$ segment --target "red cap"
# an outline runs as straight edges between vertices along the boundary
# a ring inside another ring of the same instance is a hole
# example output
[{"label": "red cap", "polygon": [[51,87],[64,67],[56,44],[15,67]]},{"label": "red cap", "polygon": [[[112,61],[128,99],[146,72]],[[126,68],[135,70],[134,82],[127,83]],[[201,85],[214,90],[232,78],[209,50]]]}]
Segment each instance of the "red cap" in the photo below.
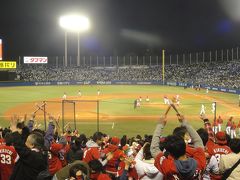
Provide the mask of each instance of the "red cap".
[{"label": "red cap", "polygon": [[118,145],[120,144],[120,139],[117,137],[115,136],[111,138],[111,144]]},{"label": "red cap", "polygon": [[217,144],[222,144],[223,145],[227,144],[227,141],[225,132],[221,131],[219,132],[217,132],[216,135]]}]

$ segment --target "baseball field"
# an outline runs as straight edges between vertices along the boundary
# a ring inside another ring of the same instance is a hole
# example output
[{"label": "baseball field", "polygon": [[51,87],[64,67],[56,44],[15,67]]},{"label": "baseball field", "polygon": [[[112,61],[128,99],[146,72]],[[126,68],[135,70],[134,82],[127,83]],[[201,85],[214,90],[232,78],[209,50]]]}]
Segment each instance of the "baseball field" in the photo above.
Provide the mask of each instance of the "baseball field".
[{"label": "baseball field", "polygon": [[[213,102],[216,102],[216,116],[221,116],[224,120],[224,125],[230,116],[234,117],[234,121],[238,124],[240,117],[239,97],[235,94],[231,94],[213,91],[207,92],[203,89],[199,91],[189,88],[166,86],[142,85],[76,85],[74,86],[42,86],[0,87],[0,126],[5,127],[9,126],[9,122],[12,115],[16,114],[22,119],[26,113],[29,119],[32,113],[36,112],[36,121],[40,127],[44,129],[44,112],[45,110],[47,120],[49,114],[60,118],[60,126],[62,126],[62,119],[64,119],[64,126],[67,124],[74,129],[74,115],[75,113],[76,126],[80,133],[84,133],[89,136],[93,134],[97,129],[97,120],[99,120],[99,130],[110,135],[120,136],[125,135],[132,136],[148,134],[152,134],[159,117],[164,113],[168,106],[164,104],[163,97],[167,96],[170,100],[178,94],[180,98],[180,104],[177,108],[195,128],[203,127],[203,123],[199,118],[201,107],[204,106],[206,114],[212,121],[215,114],[212,108]],[[163,134],[170,134],[174,127],[179,125],[175,112],[172,108],[168,115],[168,121]],[[141,106],[134,109],[134,100],[141,97]],[[63,104],[62,99],[64,92],[67,96],[66,100]],[[96,95],[98,90],[100,90],[100,95]],[[150,101],[145,101],[148,95]],[[81,92],[81,96],[78,95],[79,89]]]}]

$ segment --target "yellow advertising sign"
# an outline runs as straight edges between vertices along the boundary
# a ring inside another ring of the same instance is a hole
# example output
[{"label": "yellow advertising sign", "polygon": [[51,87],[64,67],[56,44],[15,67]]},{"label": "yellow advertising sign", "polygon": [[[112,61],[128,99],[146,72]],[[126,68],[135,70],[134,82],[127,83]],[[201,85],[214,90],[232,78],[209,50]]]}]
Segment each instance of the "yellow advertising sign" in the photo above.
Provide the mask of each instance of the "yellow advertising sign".
[{"label": "yellow advertising sign", "polygon": [[0,61],[0,69],[16,69],[16,62],[14,61]]}]

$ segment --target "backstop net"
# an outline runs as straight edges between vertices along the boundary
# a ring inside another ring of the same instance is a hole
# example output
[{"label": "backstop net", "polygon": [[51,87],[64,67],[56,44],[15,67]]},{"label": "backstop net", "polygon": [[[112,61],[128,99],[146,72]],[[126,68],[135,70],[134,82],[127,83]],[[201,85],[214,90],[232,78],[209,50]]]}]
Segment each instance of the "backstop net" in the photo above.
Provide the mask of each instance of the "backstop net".
[{"label": "backstop net", "polygon": [[62,131],[71,130],[71,131],[76,129],[81,133],[85,132],[85,129],[93,129],[93,131],[99,131],[99,102],[95,100],[62,100],[62,117],[61,128],[62,126]]}]

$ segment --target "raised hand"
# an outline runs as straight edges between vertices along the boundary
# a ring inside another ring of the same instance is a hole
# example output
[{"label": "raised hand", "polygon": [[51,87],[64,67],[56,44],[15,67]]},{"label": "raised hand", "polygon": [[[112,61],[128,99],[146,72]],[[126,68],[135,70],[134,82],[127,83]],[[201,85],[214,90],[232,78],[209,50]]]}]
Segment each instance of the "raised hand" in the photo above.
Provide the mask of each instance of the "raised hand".
[{"label": "raised hand", "polygon": [[20,122],[19,117],[19,115],[18,117],[15,113],[11,118],[10,126],[10,130],[13,132],[14,132],[18,131],[20,134],[21,130],[22,129],[17,128],[17,124]]},{"label": "raised hand", "polygon": [[181,122],[186,121],[184,115],[177,114],[177,115],[179,122]]},{"label": "raised hand", "polygon": [[166,116],[164,115],[159,118],[159,123],[163,125],[164,127],[166,125],[167,119],[166,121]]}]

